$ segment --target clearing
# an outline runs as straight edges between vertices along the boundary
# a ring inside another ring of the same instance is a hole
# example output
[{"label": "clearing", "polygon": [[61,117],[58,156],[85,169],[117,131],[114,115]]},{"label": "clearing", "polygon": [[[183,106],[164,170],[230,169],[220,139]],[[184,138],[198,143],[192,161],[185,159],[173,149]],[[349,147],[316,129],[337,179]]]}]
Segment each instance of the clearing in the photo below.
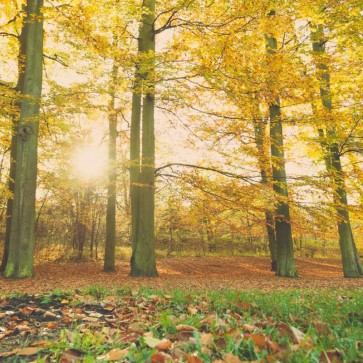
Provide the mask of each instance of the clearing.
[{"label": "clearing", "polygon": [[35,267],[35,278],[20,280],[8,280],[2,277],[0,279],[0,293],[18,292],[32,294],[52,291],[56,289],[61,290],[86,288],[91,285],[99,285],[105,288],[126,287],[134,288],[145,287],[161,289],[172,289],[170,288],[201,290],[210,289],[262,289],[266,291],[279,289],[294,288],[314,289],[323,288],[363,288],[363,279],[344,279],[340,260],[334,259],[297,259],[297,266],[299,274],[299,279],[278,278],[269,270],[270,264],[269,258],[265,257],[179,257],[177,258],[167,258],[158,260],[158,266],[159,278],[129,278],[129,261],[121,261],[117,263],[117,273],[106,273],[102,271],[102,262],[77,263],[41,264]]}]

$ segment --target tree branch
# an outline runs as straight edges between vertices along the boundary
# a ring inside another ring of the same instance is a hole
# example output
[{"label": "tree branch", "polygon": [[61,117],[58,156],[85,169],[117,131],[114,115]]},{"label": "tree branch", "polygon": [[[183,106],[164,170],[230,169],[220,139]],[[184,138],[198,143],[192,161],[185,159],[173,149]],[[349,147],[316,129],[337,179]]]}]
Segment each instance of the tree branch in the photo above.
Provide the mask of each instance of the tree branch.
[{"label": "tree branch", "polygon": [[43,54],[43,57],[57,62],[63,66],[68,68],[69,66],[69,65],[62,61],[57,54],[54,54],[54,56],[50,56],[45,54]]},{"label": "tree branch", "polygon": [[[244,180],[250,183],[250,184],[254,184],[253,179],[260,178],[260,176],[250,177],[248,177],[233,173],[216,169],[215,168],[199,166],[197,165],[182,163],[170,163],[165,165],[158,168],[155,168],[155,174],[158,175],[158,172],[164,169],[173,167],[174,166],[178,166],[191,168],[208,171],[215,172],[230,178],[232,178]],[[255,183],[258,184],[260,183]]]}]

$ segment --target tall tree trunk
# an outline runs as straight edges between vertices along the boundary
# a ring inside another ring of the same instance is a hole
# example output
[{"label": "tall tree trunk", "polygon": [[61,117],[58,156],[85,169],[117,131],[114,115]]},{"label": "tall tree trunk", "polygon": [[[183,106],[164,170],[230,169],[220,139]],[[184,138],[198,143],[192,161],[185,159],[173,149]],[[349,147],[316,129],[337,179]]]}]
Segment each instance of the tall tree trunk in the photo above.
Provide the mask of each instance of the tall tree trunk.
[{"label": "tall tree trunk", "polygon": [[[337,216],[337,223],[339,238],[339,242],[342,259],[344,277],[351,278],[359,277],[363,275],[363,267],[356,247],[351,228],[349,215],[344,173],[342,167],[336,130],[334,125],[328,125],[326,129],[319,129],[319,136],[324,155],[325,163],[332,180],[334,187],[334,194],[333,198]],[[320,85],[320,95],[323,108],[328,116],[332,111],[332,99],[330,89],[330,74],[329,69],[324,60],[325,50],[325,44],[323,28],[320,24],[311,34],[313,45],[313,51],[318,73],[318,78]]]},{"label": "tall tree trunk", "polygon": [[9,253],[4,273],[4,277],[21,278],[33,276],[33,258],[35,239],[35,201],[37,170],[37,152],[39,121],[39,115],[42,81],[43,34],[43,17],[41,11],[43,0],[27,0],[24,36],[21,40],[25,42],[25,70],[23,88],[22,92],[24,97],[21,101],[20,115],[18,124],[17,137],[15,176],[14,192],[9,240]]},{"label": "tall tree trunk", "polygon": [[[297,277],[297,272],[294,258],[293,243],[290,219],[290,214],[288,200],[288,194],[284,155],[283,132],[281,117],[280,99],[277,97],[274,102],[269,106],[270,124],[271,151],[272,165],[272,173],[273,189],[277,197],[275,216],[275,228],[277,248],[277,268],[276,275],[284,277]],[[274,55],[277,49],[277,41],[275,37],[266,36],[268,53]]]},{"label": "tall tree trunk", "polygon": [[[157,275],[155,253],[154,220],[155,178],[154,172],[155,166],[155,147],[154,124],[155,89],[154,72],[155,34],[154,30],[155,10],[155,0],[145,0],[144,4],[145,12],[143,16],[139,34],[139,48],[142,58],[143,64],[141,68],[144,69],[141,75],[143,79],[143,93],[144,91],[142,110],[142,151],[141,166],[135,196],[137,196],[137,209],[132,211],[132,217],[138,217],[133,222],[132,232],[133,236],[133,251],[131,259],[131,276],[147,276],[152,277]],[[131,163],[133,163],[133,156],[137,157],[137,155],[131,155]]]},{"label": "tall tree trunk", "polygon": [[[135,84],[133,88],[132,101],[131,129],[130,136],[130,198],[131,220],[131,232],[132,250],[135,252],[138,238],[138,232],[139,202],[140,184],[139,186],[140,166],[140,143],[141,121],[141,88],[139,76],[136,69]],[[132,275],[133,258],[132,254],[131,261],[131,273]]]},{"label": "tall tree trunk", "polygon": [[[267,125],[264,121],[260,111],[258,102],[256,99],[252,99],[253,113],[252,117],[254,129],[256,146],[257,146],[258,156],[257,155],[260,171],[262,184],[272,189],[271,174],[271,161],[266,138],[266,129]],[[271,270],[277,272],[277,246],[274,227],[274,220],[272,212],[266,209],[265,214],[265,222],[267,235],[268,237],[271,262]]]},{"label": "tall tree trunk", "polygon": [[111,100],[110,99],[108,118],[109,116],[109,139],[108,160],[109,164],[108,177],[107,200],[106,223],[106,233],[105,250],[104,269],[105,272],[111,272],[115,271],[115,254],[116,220],[116,182],[117,178],[116,167],[116,150],[117,128],[117,114],[115,110],[115,91],[118,75],[118,66],[114,60],[112,72],[111,88],[110,92]]},{"label": "tall tree trunk", "polygon": [[[18,129],[18,119],[20,116],[21,99],[16,100],[16,115],[13,115],[12,122],[12,135],[11,139],[10,162],[9,178],[8,183],[8,188],[11,193],[14,194],[14,185],[16,169],[16,161],[17,143],[18,137],[17,133]],[[18,79],[16,89],[19,98],[23,96],[23,89],[25,69],[25,60],[26,44],[25,39],[27,23],[24,21],[22,25],[21,33],[19,37],[18,71]],[[0,273],[4,273],[7,262],[9,251],[10,231],[13,206],[13,196],[7,200],[6,215],[6,229],[4,249],[1,266],[0,267]]]},{"label": "tall tree trunk", "polygon": [[[2,261],[0,268],[0,273],[4,273],[5,269],[8,259],[9,252],[10,232],[11,223],[13,207],[13,198],[11,197],[7,200],[6,213],[6,227],[4,248],[3,252]],[[14,121],[12,127],[13,128],[11,141],[10,164],[8,188],[11,193],[14,194],[14,190],[15,170],[16,165],[15,161],[16,155],[16,147],[17,143],[16,126]]]}]

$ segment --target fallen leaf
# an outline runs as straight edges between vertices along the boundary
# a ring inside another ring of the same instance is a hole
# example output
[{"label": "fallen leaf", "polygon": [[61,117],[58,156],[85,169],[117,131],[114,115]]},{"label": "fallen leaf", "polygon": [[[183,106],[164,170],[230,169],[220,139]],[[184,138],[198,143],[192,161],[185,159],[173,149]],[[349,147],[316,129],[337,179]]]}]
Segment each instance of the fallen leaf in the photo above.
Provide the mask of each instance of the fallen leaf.
[{"label": "fallen leaf", "polygon": [[185,359],[186,359],[188,363],[203,363],[203,360],[196,356],[191,354],[187,354],[185,355]]},{"label": "fallen leaf", "polygon": [[88,322],[98,322],[99,319],[94,317],[83,317],[83,319],[81,320]]},{"label": "fallen leaf", "polygon": [[57,324],[53,322],[50,322],[45,324],[46,328],[51,329],[55,329],[59,326]]},{"label": "fallen leaf", "polygon": [[95,318],[99,318],[103,317],[103,314],[95,312],[90,312],[89,316]]},{"label": "fallen leaf", "polygon": [[248,324],[243,324],[242,327],[242,329],[246,332],[252,333],[256,328],[254,325]]},{"label": "fallen leaf", "polygon": [[21,356],[27,356],[37,354],[39,352],[40,348],[34,347],[26,347],[28,348],[23,348],[18,351],[17,354]]},{"label": "fallen leaf", "polygon": [[296,328],[292,326],[290,326],[290,329],[291,331],[295,342],[299,344],[305,340],[305,334]]},{"label": "fallen leaf", "polygon": [[204,346],[211,347],[214,345],[214,341],[213,334],[209,333],[201,333],[201,337],[200,338],[201,342]]},{"label": "fallen leaf", "polygon": [[155,346],[155,348],[159,350],[160,351],[164,351],[170,349],[172,345],[171,341],[167,339],[162,339],[160,343]]},{"label": "fallen leaf", "polygon": [[103,309],[107,311],[113,311],[115,308],[115,306],[111,304],[107,304],[103,306]]},{"label": "fallen leaf", "polygon": [[250,335],[246,335],[246,338],[251,339],[254,343],[256,350],[259,351],[263,349],[266,345],[266,336],[262,334],[252,334]]},{"label": "fallen leaf", "polygon": [[78,350],[74,349],[68,349],[62,353],[61,358],[61,363],[78,363],[84,355],[84,353]]},{"label": "fallen leaf", "polygon": [[52,344],[51,342],[47,341],[37,341],[39,342],[35,342],[31,343],[31,346],[36,347],[42,347],[42,348],[51,346]]},{"label": "fallen leaf", "polygon": [[150,348],[154,348],[158,345],[162,343],[162,340],[158,339],[148,335],[144,335],[143,339],[144,339],[145,344],[147,344]]},{"label": "fallen leaf", "polygon": [[51,318],[55,318],[57,317],[56,314],[53,313],[49,311],[46,311],[43,316],[46,317]]},{"label": "fallen leaf", "polygon": [[103,359],[110,361],[118,361],[126,358],[129,352],[129,350],[127,349],[112,349],[105,355]]},{"label": "fallen leaf", "polygon": [[226,353],[223,358],[223,362],[226,363],[239,363],[243,362],[239,359],[239,357],[234,355],[231,353]]},{"label": "fallen leaf", "polygon": [[189,314],[191,315],[195,315],[198,311],[198,310],[195,306],[191,305],[189,305],[188,310]]},{"label": "fallen leaf", "polygon": [[151,363],[167,363],[173,361],[173,357],[170,355],[163,352],[157,352],[151,356]]},{"label": "fallen leaf", "polygon": [[176,340],[184,341],[188,341],[190,338],[194,336],[194,335],[193,331],[181,331],[177,333],[177,338]]},{"label": "fallen leaf", "polygon": [[10,356],[13,355],[17,354],[19,350],[20,349],[16,348],[10,351],[0,353],[0,358],[5,358]]},{"label": "fallen leaf", "polygon": [[19,309],[19,312],[25,315],[30,315],[34,312],[35,308],[27,306],[26,307]]}]

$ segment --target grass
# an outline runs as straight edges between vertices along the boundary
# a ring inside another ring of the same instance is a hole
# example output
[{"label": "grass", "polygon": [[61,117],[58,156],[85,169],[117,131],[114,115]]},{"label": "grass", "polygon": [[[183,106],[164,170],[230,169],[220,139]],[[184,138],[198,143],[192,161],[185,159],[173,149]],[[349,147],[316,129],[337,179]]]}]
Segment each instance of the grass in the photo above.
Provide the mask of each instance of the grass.
[{"label": "grass", "polygon": [[[117,322],[115,335],[111,335],[104,321],[79,329],[75,325],[72,331],[63,330],[58,339],[52,342],[38,354],[36,362],[44,362],[66,360],[63,354],[80,354],[82,362],[106,362],[108,353],[112,350],[121,351],[126,355],[119,361],[140,362],[159,362],[161,352],[148,344],[148,336],[158,339],[168,339],[174,344],[161,353],[171,357],[177,349],[181,351],[181,361],[210,362],[214,360],[230,361],[234,356],[235,361],[288,362],[358,362],[363,361],[363,290],[297,290],[262,292],[258,290],[250,291],[233,291],[235,290],[191,292],[176,290],[165,292],[152,289],[143,289],[136,291],[126,288],[109,291],[100,286],[91,286],[80,293],[73,299],[80,299],[80,295],[91,296],[101,303],[109,296],[117,297],[118,304],[115,311],[119,311],[118,319],[124,322],[121,330],[117,332]],[[52,295],[44,295],[42,299],[58,301],[66,297],[71,302],[73,296],[71,292],[55,291]],[[181,324],[195,327],[194,331],[186,333],[186,338],[180,331]],[[126,325],[133,326],[137,323],[139,332],[135,339]],[[293,333],[294,327],[301,333],[297,339]],[[13,357],[11,362],[21,362]]]}]

